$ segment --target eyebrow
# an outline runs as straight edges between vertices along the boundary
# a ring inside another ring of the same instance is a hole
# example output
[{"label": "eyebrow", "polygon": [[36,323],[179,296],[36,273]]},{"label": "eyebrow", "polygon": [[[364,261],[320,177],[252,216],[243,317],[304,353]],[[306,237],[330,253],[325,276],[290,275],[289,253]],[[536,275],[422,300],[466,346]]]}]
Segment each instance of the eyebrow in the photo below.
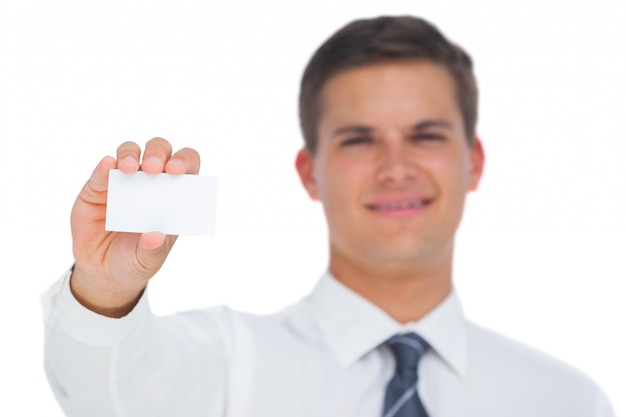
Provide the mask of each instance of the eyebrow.
[{"label": "eyebrow", "polygon": [[418,123],[412,126],[412,130],[424,130],[429,128],[440,127],[448,129],[454,129],[451,123],[447,121],[443,120],[435,119],[429,119]]},{"label": "eyebrow", "polygon": [[[430,128],[435,128],[437,127],[449,129],[454,129],[451,123],[447,121],[438,119],[428,119],[415,124],[410,128],[415,131],[424,130]],[[347,126],[344,126],[337,129],[333,132],[333,137],[338,136],[344,134],[368,134],[376,130],[376,129],[370,126],[362,125],[351,125]]]},{"label": "eyebrow", "polygon": [[350,125],[348,126],[340,127],[333,132],[333,136],[336,136],[348,133],[352,133],[365,134],[370,133],[375,130],[373,127],[371,127],[363,125]]}]

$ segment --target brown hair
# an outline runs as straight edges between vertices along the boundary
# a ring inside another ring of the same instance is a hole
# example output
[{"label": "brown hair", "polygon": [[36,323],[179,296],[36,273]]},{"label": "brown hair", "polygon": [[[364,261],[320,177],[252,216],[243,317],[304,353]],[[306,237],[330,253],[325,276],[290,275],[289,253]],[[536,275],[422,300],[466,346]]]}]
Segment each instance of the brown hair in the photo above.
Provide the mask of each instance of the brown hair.
[{"label": "brown hair", "polygon": [[358,67],[390,61],[413,59],[429,61],[443,66],[449,71],[455,81],[457,99],[464,123],[465,132],[470,146],[473,141],[477,119],[478,93],[470,56],[463,49],[447,40],[435,26],[423,19],[410,16],[391,17],[383,16],[376,18],[353,21],[339,30],[318,48],[307,65],[302,78],[299,101],[299,116],[306,147],[311,154],[315,154],[317,147],[317,127],[321,113],[321,92],[324,85],[330,78],[342,71]]}]

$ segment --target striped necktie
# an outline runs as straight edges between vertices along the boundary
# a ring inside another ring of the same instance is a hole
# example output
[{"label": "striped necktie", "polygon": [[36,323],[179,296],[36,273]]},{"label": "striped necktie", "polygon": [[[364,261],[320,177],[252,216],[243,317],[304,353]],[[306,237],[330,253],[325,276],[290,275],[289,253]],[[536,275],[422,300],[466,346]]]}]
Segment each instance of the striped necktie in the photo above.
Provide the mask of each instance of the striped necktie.
[{"label": "striped necktie", "polygon": [[395,373],[387,386],[384,404],[383,417],[428,417],[417,391],[417,383],[418,377],[417,370],[419,361],[429,347],[428,343],[418,335],[414,333],[408,333],[392,336],[385,344],[392,350],[396,363],[396,368]]}]

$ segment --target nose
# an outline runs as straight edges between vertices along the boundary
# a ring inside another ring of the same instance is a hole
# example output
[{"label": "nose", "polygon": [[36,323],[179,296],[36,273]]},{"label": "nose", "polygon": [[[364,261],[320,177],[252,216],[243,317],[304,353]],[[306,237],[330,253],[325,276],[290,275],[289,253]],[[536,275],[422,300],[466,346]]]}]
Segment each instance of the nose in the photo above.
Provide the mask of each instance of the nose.
[{"label": "nose", "polygon": [[414,180],[417,176],[419,170],[416,163],[411,156],[410,150],[402,137],[396,134],[391,134],[384,138],[380,151],[378,160],[377,179],[380,183],[397,184]]}]

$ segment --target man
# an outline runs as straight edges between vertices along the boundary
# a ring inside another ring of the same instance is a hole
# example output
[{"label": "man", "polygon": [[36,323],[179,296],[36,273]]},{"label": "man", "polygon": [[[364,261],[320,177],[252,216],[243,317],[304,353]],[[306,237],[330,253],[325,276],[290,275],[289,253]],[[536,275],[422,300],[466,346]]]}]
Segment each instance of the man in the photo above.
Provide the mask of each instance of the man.
[{"label": "man", "polygon": [[108,170],[115,167],[127,173],[197,173],[201,162],[195,150],[185,148],[173,154],[169,142],[159,138],[149,141],[142,155],[138,145],[128,142],[118,148],[116,158],[104,157],[79,195],[72,212],[75,265],[43,298],[46,318],[46,372],[63,410],[70,416],[430,416],[537,416],[613,416],[607,397],[587,378],[568,366],[465,321],[451,281],[454,236],[461,218],[466,194],[478,187],[485,163],[482,144],[476,136],[477,92],[470,57],[425,21],[411,17],[381,18],[353,22],[336,33],[317,50],[305,71],[301,85],[300,118],[306,145],[296,156],[296,169],[308,194],[323,205],[329,229],[330,264],[311,295],[274,316],[252,316],[220,307],[159,318],[150,313],[145,288],[166,258],[176,238],[155,232],[140,235],[104,232]]}]

